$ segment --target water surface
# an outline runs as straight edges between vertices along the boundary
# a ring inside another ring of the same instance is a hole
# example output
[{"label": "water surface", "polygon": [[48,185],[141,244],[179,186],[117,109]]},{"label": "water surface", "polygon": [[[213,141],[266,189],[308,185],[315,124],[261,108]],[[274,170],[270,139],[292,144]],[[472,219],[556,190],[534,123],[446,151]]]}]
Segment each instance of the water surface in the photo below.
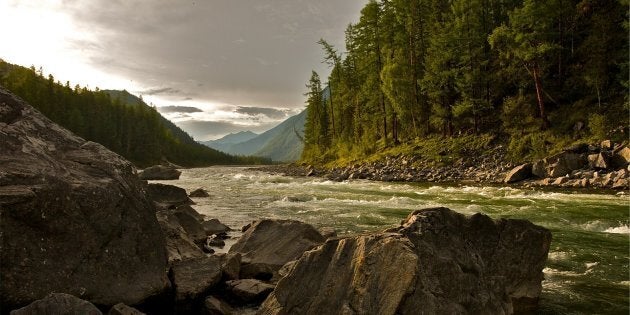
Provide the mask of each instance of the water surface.
[{"label": "water surface", "polygon": [[183,170],[180,180],[164,182],[182,187],[189,191],[201,187],[209,192],[211,198],[193,198],[198,211],[210,218],[217,218],[233,228],[238,228],[258,218],[296,219],[320,227],[333,227],[340,234],[349,234],[380,230],[396,226],[413,210],[427,207],[444,206],[465,214],[484,213],[494,218],[512,218],[527,219],[552,231],[553,239],[545,272],[540,314],[629,314],[630,293],[629,264],[629,216],[630,198],[623,194],[606,194],[582,191],[552,191],[519,189],[507,187],[465,186],[404,183],[385,183],[360,180],[341,182],[334,182],[319,178],[289,177],[268,174],[241,167],[213,167],[209,168]]}]

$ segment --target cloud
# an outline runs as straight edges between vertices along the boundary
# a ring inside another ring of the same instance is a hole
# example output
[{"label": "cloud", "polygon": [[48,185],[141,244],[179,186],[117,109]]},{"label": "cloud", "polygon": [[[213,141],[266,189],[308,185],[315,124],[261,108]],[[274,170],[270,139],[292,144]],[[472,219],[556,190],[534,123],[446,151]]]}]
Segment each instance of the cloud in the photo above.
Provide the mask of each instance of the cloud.
[{"label": "cloud", "polygon": [[252,116],[262,115],[267,117],[271,119],[279,119],[286,118],[291,111],[288,109],[265,108],[261,107],[250,107],[240,106],[236,108],[235,112]]},{"label": "cloud", "polygon": [[157,110],[162,113],[189,113],[204,112],[200,109],[195,107],[187,106],[164,106],[162,107],[158,107]]},{"label": "cloud", "polygon": [[322,50],[316,43],[322,36],[342,50],[345,29],[348,23],[355,21],[367,0],[321,0],[316,2],[291,0],[193,1],[154,0],[149,3],[138,0],[120,1],[104,0],[82,1],[64,0],[64,7],[80,29],[89,34],[86,40],[76,43],[94,66],[143,86],[142,95],[160,95],[180,99],[194,95],[195,99],[233,104],[252,104],[263,107],[285,106],[302,107],[304,100],[304,86],[314,68],[324,77],[330,69],[321,64]]},{"label": "cloud", "polygon": [[154,88],[141,91],[137,91],[138,94],[145,95],[170,95],[179,94],[183,92],[179,89],[175,89],[170,87],[165,87],[163,88]]}]

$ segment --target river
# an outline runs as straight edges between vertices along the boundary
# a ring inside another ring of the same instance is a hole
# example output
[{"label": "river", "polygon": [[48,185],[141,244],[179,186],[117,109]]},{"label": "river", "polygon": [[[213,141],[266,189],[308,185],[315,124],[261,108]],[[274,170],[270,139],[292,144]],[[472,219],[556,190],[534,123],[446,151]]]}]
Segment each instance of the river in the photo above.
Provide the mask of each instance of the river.
[{"label": "river", "polygon": [[539,314],[629,314],[630,292],[629,264],[630,236],[629,222],[630,198],[622,193],[605,194],[583,191],[557,191],[522,189],[507,187],[372,182],[363,180],[334,182],[319,178],[291,177],[270,174],[241,167],[212,167],[183,170],[180,180],[164,182],[184,188],[188,191],[201,187],[209,192],[211,198],[194,198],[196,210],[210,218],[215,218],[236,229],[258,218],[296,219],[319,227],[332,227],[340,234],[350,234],[380,230],[395,226],[413,210],[427,207],[444,206],[465,214],[484,213],[494,218],[513,218],[526,219],[551,230],[553,238],[546,268]]}]

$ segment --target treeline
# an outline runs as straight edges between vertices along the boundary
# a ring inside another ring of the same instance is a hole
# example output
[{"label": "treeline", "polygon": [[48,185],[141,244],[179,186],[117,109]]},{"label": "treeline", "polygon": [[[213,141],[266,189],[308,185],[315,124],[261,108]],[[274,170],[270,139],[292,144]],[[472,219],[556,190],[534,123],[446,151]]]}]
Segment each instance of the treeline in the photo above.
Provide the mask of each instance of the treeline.
[{"label": "treeline", "polygon": [[214,150],[195,142],[190,136],[173,125],[165,126],[164,118],[152,107],[142,102],[134,104],[128,102],[128,93],[122,92],[120,97],[111,97],[111,91],[92,90],[78,85],[71,87],[67,81],[65,85],[55,81],[52,75],[45,78],[41,69],[37,72],[34,67],[28,68],[10,64],[0,60],[0,84],[29,103],[53,121],[84,138],[101,144],[131,161],[137,165],[143,167],[167,161],[184,166],[206,166],[216,164],[253,164],[268,163],[268,160],[257,158],[236,157]]},{"label": "treeline", "polygon": [[383,147],[439,135],[447,137],[486,133],[500,135],[510,143],[510,148],[526,155],[537,143],[544,146],[550,138],[606,137],[611,129],[621,126],[623,138],[628,139],[628,0],[372,0],[362,9],[359,23],[348,25],[344,53],[321,39],[325,62],[330,66],[331,72],[325,83],[314,71],[307,85],[307,117],[303,158],[307,160],[330,160],[350,154],[366,156]]}]

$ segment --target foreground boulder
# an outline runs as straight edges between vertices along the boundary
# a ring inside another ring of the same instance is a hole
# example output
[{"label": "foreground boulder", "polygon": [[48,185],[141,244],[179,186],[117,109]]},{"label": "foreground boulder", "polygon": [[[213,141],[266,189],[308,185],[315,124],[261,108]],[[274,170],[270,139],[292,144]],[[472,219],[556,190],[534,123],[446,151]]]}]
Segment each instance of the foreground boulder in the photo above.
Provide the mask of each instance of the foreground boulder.
[{"label": "foreground boulder", "polygon": [[522,220],[493,220],[481,213],[468,217],[445,208],[434,208],[413,212],[400,227],[388,232],[340,239],[330,239],[323,245],[302,255],[286,276],[279,281],[274,292],[263,303],[259,314],[420,314],[512,314],[535,309],[542,288],[543,270],[551,239],[550,231]]},{"label": "foreground boulder", "polygon": [[0,88],[0,301],[3,309],[17,308],[42,298],[53,292],[65,292],[104,306],[110,306],[121,302],[131,305],[136,305],[155,295],[162,293],[169,285],[166,273],[167,263],[164,239],[151,204],[145,197],[144,184],[137,177],[132,164],[99,144],[87,141],[56,125],[23,101]]},{"label": "foreground boulder", "polygon": [[145,169],[141,172],[139,174],[140,179],[145,180],[176,180],[180,178],[181,172],[173,167],[171,166],[156,165]]},{"label": "foreground boulder", "polygon": [[324,237],[312,226],[298,221],[290,220],[275,220],[265,219],[253,222],[236,243],[230,248],[229,253],[240,253],[242,258],[241,274],[241,278],[261,278],[266,279],[270,278],[285,264],[300,257],[306,251],[311,249],[325,241]]},{"label": "foreground boulder", "polygon": [[45,298],[35,301],[27,306],[11,312],[10,315],[46,315],[50,314],[69,315],[100,315],[103,313],[91,303],[87,301],[78,298],[72,295],[61,293],[53,293]]}]

